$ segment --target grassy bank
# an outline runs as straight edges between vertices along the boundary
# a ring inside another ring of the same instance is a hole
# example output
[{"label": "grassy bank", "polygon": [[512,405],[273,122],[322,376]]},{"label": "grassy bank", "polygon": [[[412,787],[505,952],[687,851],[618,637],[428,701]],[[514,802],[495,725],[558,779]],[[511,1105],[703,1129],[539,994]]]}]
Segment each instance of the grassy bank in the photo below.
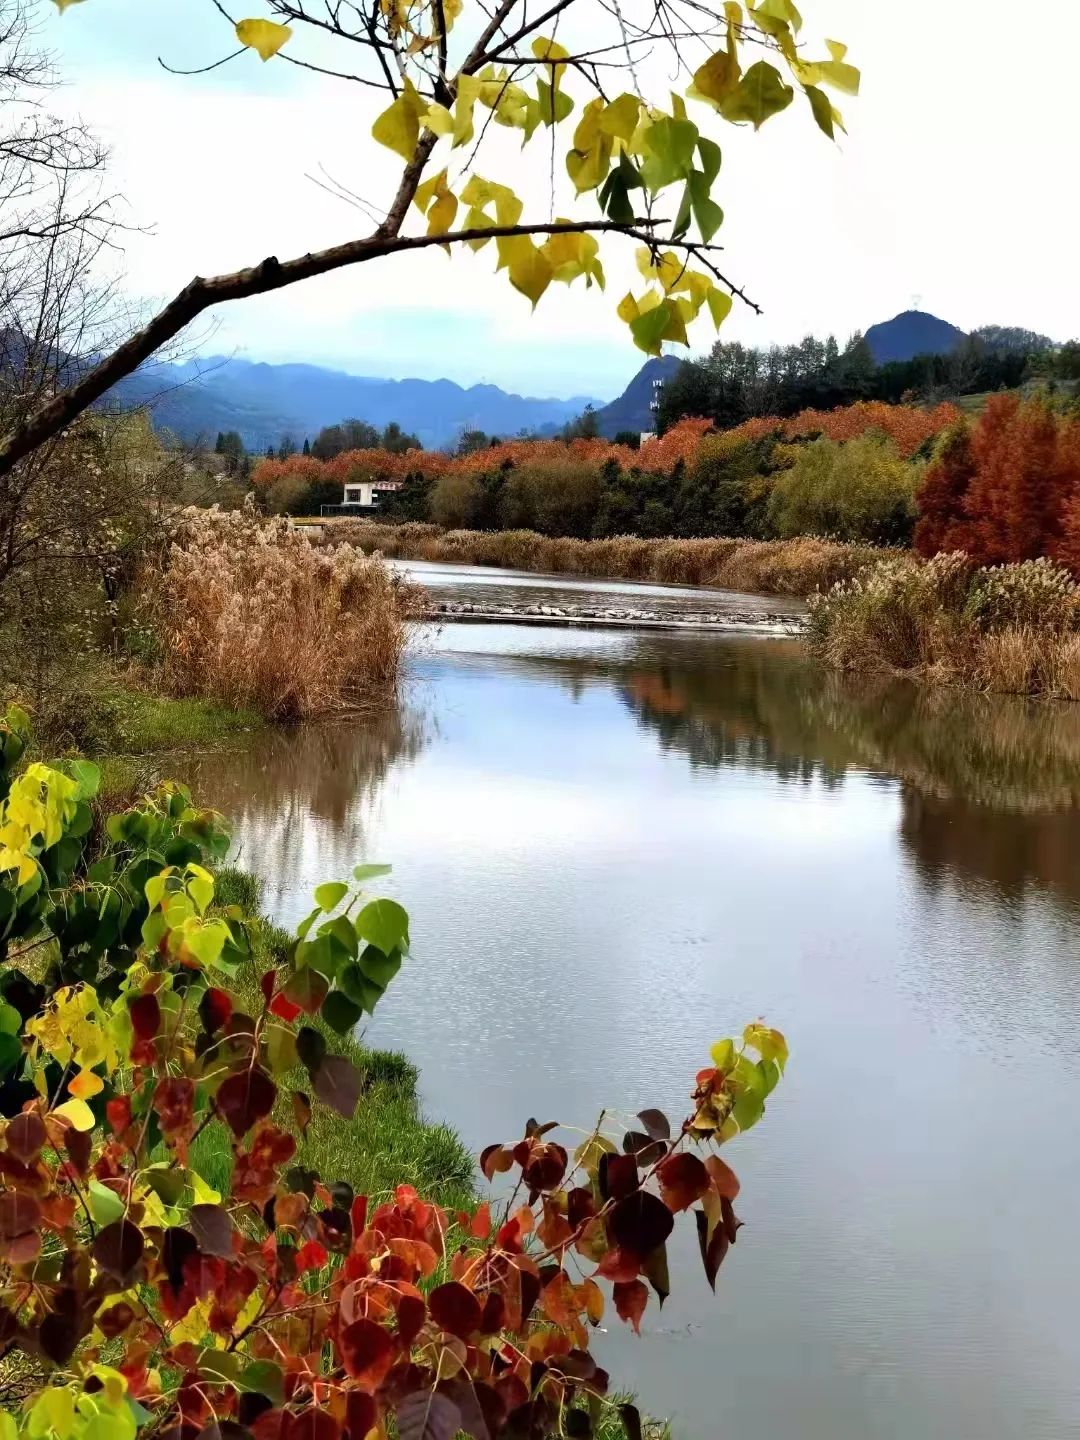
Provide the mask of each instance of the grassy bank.
[{"label": "grassy bank", "polygon": [[1044,559],[994,567],[977,567],[965,554],[942,554],[922,565],[911,558],[887,560],[811,601],[809,635],[812,652],[834,668],[853,671],[887,670],[938,683],[963,685],[986,691],[1080,700],[1080,589],[1067,572]]},{"label": "grassy bank", "polygon": [[847,544],[811,537],[770,541],[729,538],[689,539],[620,537],[590,540],[546,536],[527,530],[500,531],[444,530],[437,526],[415,522],[387,526],[373,521],[345,521],[324,527],[324,540],[331,545],[347,542],[369,553],[380,552],[386,557],[513,568],[533,572],[711,587],[753,593],[804,597],[852,577],[883,554],[871,546]]}]

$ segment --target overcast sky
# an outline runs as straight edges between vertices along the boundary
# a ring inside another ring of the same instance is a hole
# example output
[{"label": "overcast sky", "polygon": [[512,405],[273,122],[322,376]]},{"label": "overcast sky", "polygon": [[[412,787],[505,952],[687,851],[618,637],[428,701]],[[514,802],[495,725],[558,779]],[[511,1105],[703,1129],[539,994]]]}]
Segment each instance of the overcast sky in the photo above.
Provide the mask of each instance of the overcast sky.
[{"label": "overcast sky", "polygon": [[[765,307],[762,318],[735,306],[724,337],[757,344],[794,340],[807,333],[846,335],[917,304],[966,329],[985,323],[1024,325],[1062,339],[1080,333],[1077,232],[1075,57],[1080,50],[1080,0],[1045,0],[1029,12],[1006,0],[803,0],[812,54],[825,36],[843,39],[864,76],[860,99],[840,98],[849,133],[834,146],[813,126],[802,98],[758,133],[716,123],[697,105],[692,114],[724,147],[724,168],[713,194],[724,207],[725,269]],[[207,76],[181,79],[158,67],[158,54],[177,67],[202,65],[233,49],[228,28],[208,0],[87,0],[59,16],[43,4],[40,27],[68,81],[63,99],[113,146],[112,177],[133,222],[152,229],[126,243],[125,285],[142,304],[161,302],[191,278],[335,243],[371,229],[363,216],[313,183],[321,167],[367,199],[386,202],[400,163],[369,140],[370,124],[386,98],[247,53]],[[614,240],[607,249],[608,291],[551,286],[535,313],[495,270],[493,251],[393,258],[221,309],[207,349],[271,361],[302,360],[371,375],[487,381],[528,394],[613,396],[642,363],[613,307],[636,277],[630,243]],[[476,168],[491,178],[512,183],[527,200],[526,217],[548,218],[548,156],[539,142],[524,152],[504,131]],[[713,340],[706,321],[691,336],[698,350]],[[260,0],[243,0],[241,14],[260,15]]]}]

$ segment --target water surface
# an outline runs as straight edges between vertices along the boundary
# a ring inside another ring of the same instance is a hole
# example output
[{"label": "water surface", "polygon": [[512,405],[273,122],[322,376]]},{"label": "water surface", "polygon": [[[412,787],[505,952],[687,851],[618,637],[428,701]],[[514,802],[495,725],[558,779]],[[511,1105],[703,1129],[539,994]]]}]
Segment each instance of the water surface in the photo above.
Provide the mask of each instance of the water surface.
[{"label": "water surface", "polygon": [[241,862],[269,879],[268,904],[284,922],[306,913],[313,886],[368,858],[395,863],[389,887],[412,911],[414,953],[367,1032],[370,1042],[404,1048],[421,1063],[427,1108],[456,1125],[472,1147],[518,1135],[528,1115],[589,1126],[601,1106],[686,1113],[688,1088],[712,1041],[759,1015],[788,1032],[793,1060],[761,1126],[727,1150],[744,1183],[738,1209],[747,1222],[710,1295],[688,1225],[673,1236],[673,1293],[662,1315],[651,1306],[642,1342],[616,1327],[599,1343],[615,1375],[687,1440],[1059,1437],[1080,1433],[1078,1030],[1080,1022],[1080,706],[1058,709],[879,685],[851,687],[813,667],[796,643],[679,633],[645,635],[447,625],[413,661],[402,711],[362,723],[263,737],[247,756],[208,759],[199,788],[234,817]]}]

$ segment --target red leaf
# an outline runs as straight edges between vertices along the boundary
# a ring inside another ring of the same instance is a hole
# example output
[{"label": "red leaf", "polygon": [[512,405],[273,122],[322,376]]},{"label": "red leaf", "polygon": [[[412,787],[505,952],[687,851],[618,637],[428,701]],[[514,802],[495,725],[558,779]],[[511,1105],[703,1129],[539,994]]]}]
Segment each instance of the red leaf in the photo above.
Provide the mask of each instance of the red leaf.
[{"label": "red leaf", "polygon": [[629,1283],[641,1273],[642,1261],[636,1253],[613,1247],[600,1260],[596,1273],[602,1277],[619,1283]]},{"label": "red leaf", "polygon": [[289,1440],[337,1440],[341,1433],[339,1424],[327,1410],[314,1405],[294,1416],[288,1430]]},{"label": "red leaf", "polygon": [[268,970],[261,975],[259,982],[260,990],[267,1005],[269,1005],[273,996],[276,977],[276,972],[273,970]]},{"label": "red leaf", "polygon": [[733,1201],[739,1195],[740,1183],[733,1170],[719,1157],[710,1155],[706,1159],[704,1163],[706,1171],[714,1188],[722,1199],[726,1198]]},{"label": "red leaf", "polygon": [[31,1111],[14,1116],[8,1124],[4,1136],[8,1152],[24,1164],[29,1165],[36,1160],[46,1142],[46,1132],[44,1123],[39,1114]]},{"label": "red leaf", "polygon": [[666,1116],[657,1109],[646,1109],[638,1114],[637,1118],[641,1121],[643,1130],[655,1141],[662,1141],[670,1139],[670,1124]]},{"label": "red leaf", "polygon": [[402,1346],[406,1351],[410,1348],[422,1328],[426,1318],[426,1307],[423,1299],[418,1296],[404,1295],[398,1305],[397,1314],[398,1336]]},{"label": "red leaf", "polygon": [[35,1230],[40,1223],[41,1208],[37,1199],[31,1195],[11,1190],[0,1193],[0,1239],[10,1240]]},{"label": "red leaf", "polygon": [[495,1144],[486,1147],[481,1153],[480,1162],[481,1169],[486,1178],[490,1183],[495,1173],[504,1173],[512,1167],[514,1161],[513,1152],[503,1145]]},{"label": "red leaf", "polygon": [[233,1256],[233,1238],[235,1233],[232,1221],[227,1211],[219,1205],[207,1204],[198,1204],[191,1207],[188,1218],[188,1225],[202,1253],[227,1259]]},{"label": "red leaf", "polygon": [[295,1004],[286,997],[283,992],[278,992],[269,1003],[270,1012],[287,1023],[291,1023],[298,1016],[302,1013],[300,1006]]},{"label": "red leaf", "polygon": [[133,1274],[141,1259],[144,1251],[144,1237],[138,1226],[124,1218],[112,1223],[97,1233],[92,1246],[93,1257],[100,1269],[113,1278],[126,1284]]},{"label": "red leaf", "polygon": [[291,1095],[291,1103],[295,1120],[301,1136],[305,1136],[312,1117],[312,1111],[310,1101],[303,1092],[295,1091]]},{"label": "red leaf", "polygon": [[545,1191],[554,1189],[560,1184],[566,1171],[568,1160],[567,1152],[562,1146],[554,1142],[545,1143],[533,1139],[530,1143],[529,1156],[523,1167],[525,1181],[533,1191]]},{"label": "red leaf", "polygon": [[490,1233],[492,1223],[489,1204],[485,1201],[478,1208],[472,1218],[470,1228],[472,1236],[479,1239],[486,1239]]},{"label": "red leaf", "polygon": [[372,1320],[361,1318],[344,1328],[340,1337],[340,1346],[346,1371],[360,1386],[373,1392],[378,1390],[394,1362],[397,1350],[394,1338],[389,1331]]},{"label": "red leaf", "polygon": [[710,1236],[709,1231],[709,1220],[706,1214],[700,1210],[694,1212],[697,1225],[699,1245],[706,1276],[711,1288],[715,1290],[716,1275],[729,1247],[728,1236],[722,1223],[717,1225]]},{"label": "red leaf", "polygon": [[398,1434],[401,1440],[451,1440],[459,1431],[462,1419],[460,1410],[447,1396],[437,1391],[417,1391],[405,1397],[398,1406],[396,1413]]},{"label": "red leaf", "polygon": [[636,1407],[628,1402],[618,1406],[618,1412],[624,1428],[627,1440],[642,1440],[643,1433],[640,1414]]},{"label": "red leaf", "polygon": [[606,1200],[612,1198],[621,1199],[637,1190],[639,1186],[637,1162],[633,1155],[604,1153],[601,1157],[598,1169],[598,1181],[602,1197]]},{"label": "red leaf", "polygon": [[356,1066],[342,1056],[326,1056],[319,1065],[312,1078],[313,1088],[319,1099],[347,1119],[352,1119],[356,1110],[363,1084],[362,1077]]},{"label": "red leaf", "polygon": [[216,987],[211,987],[205,992],[199,1005],[200,1018],[207,1032],[212,1035],[227,1024],[233,1014],[233,1002],[228,993]]},{"label": "red leaf", "polygon": [[130,1013],[133,1029],[137,1038],[143,1041],[153,1039],[159,1032],[161,1020],[160,1006],[155,993],[139,995],[130,1006]]},{"label": "red leaf", "polygon": [[608,1216],[608,1229],[614,1244],[640,1255],[646,1255],[665,1242],[674,1225],[672,1213],[660,1199],[649,1191],[639,1190],[617,1202]]},{"label": "red leaf", "polygon": [[735,1215],[731,1201],[726,1196],[721,1198],[721,1219],[723,1227],[731,1244],[736,1243],[737,1231],[743,1224]]},{"label": "red leaf", "polygon": [[329,990],[329,981],[318,971],[309,966],[293,972],[289,977],[281,993],[287,1000],[309,1014],[317,1014]]},{"label": "red leaf", "polygon": [[348,1392],[346,1405],[345,1430],[350,1440],[365,1440],[370,1431],[376,1428],[378,1421],[378,1407],[373,1397],[361,1391],[353,1389]]},{"label": "red leaf", "polygon": [[476,1295],[459,1282],[451,1281],[438,1287],[429,1295],[429,1307],[432,1318],[444,1330],[464,1340],[473,1335],[480,1326],[482,1315],[481,1305]]},{"label": "red leaf", "polygon": [[131,1106],[131,1099],[129,1095],[120,1095],[109,1099],[106,1103],[106,1115],[109,1123],[115,1135],[119,1136],[130,1126],[132,1117]]},{"label": "red leaf", "polygon": [[689,1153],[681,1153],[672,1155],[658,1167],[657,1175],[664,1203],[674,1212],[686,1210],[704,1195],[710,1187],[709,1177],[704,1164],[697,1156]]},{"label": "red leaf", "polygon": [[640,1335],[640,1321],[648,1303],[648,1288],[639,1278],[629,1282],[616,1282],[613,1286],[613,1298],[618,1315],[625,1322],[631,1323],[635,1332]]},{"label": "red leaf", "polygon": [[215,1098],[217,1108],[238,1138],[242,1137],[258,1121],[271,1113],[277,1092],[277,1087],[266,1072],[257,1066],[227,1076],[218,1089]]},{"label": "red leaf", "polygon": [[297,1275],[301,1275],[310,1270],[321,1269],[328,1261],[328,1252],[321,1243],[311,1240],[300,1247],[296,1254],[296,1269]]},{"label": "red leaf", "polygon": [[492,1291],[485,1298],[479,1330],[484,1335],[494,1334],[503,1329],[506,1323],[506,1304],[503,1296],[496,1291]]},{"label": "red leaf", "polygon": [[368,1204],[367,1195],[361,1195],[354,1198],[351,1208],[350,1215],[353,1234],[354,1238],[360,1235],[366,1227]]}]

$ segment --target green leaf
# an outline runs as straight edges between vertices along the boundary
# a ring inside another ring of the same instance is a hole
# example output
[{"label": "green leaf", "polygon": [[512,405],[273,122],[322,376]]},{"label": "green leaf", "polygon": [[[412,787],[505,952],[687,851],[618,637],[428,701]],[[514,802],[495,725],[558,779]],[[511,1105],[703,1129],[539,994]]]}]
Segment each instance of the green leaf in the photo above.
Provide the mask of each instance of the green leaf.
[{"label": "green leaf", "polygon": [[670,310],[668,304],[663,302],[631,319],[629,327],[636,345],[646,353],[657,355],[661,354],[661,341],[670,321]]},{"label": "green leaf", "polygon": [[326,997],[321,1010],[321,1016],[336,1033],[343,1035],[349,1034],[363,1016],[364,1010],[360,1004],[350,998],[340,990],[334,990]]},{"label": "green leaf", "polygon": [[357,934],[387,955],[408,945],[408,915],[401,905],[391,899],[379,899],[369,902],[356,917],[355,926]]},{"label": "green leaf", "polygon": [[4,1075],[13,1070],[22,1058],[24,1053],[20,1039],[15,1035],[0,1031],[0,1075]]},{"label": "green leaf", "polygon": [[678,120],[665,117],[651,125],[645,132],[644,140],[648,154],[642,167],[642,175],[647,189],[654,193],[673,182],[686,177],[692,165],[693,153],[699,134],[697,126],[688,120]]},{"label": "green leaf", "polygon": [[333,919],[320,928],[320,935],[324,934],[332,938],[334,942],[346,952],[348,958],[355,959],[359,950],[359,942],[353,925],[346,915],[342,915]]},{"label": "green leaf", "polygon": [[19,1011],[6,1002],[1,1002],[0,1007],[0,1034],[18,1036],[21,1032],[23,1021]]},{"label": "green leaf", "polygon": [[173,1206],[179,1203],[187,1183],[186,1171],[171,1164],[160,1166],[152,1166],[143,1173],[143,1178],[148,1186],[166,1205]]},{"label": "green leaf", "polygon": [[117,1193],[101,1184],[100,1181],[91,1179],[88,1185],[90,1210],[96,1224],[100,1226],[106,1226],[122,1218],[125,1212],[125,1205]]},{"label": "green leaf", "polygon": [[101,776],[99,767],[91,761],[82,759],[73,759],[66,762],[66,767],[70,775],[76,781],[78,788],[75,795],[75,800],[84,800],[89,799],[96,795],[99,789]]},{"label": "green leaf", "polygon": [[701,162],[702,169],[707,185],[711,186],[719,173],[722,162],[722,153],[720,147],[714,142],[704,137],[700,137],[697,146]]},{"label": "green leaf", "polygon": [[392,873],[392,866],[388,864],[374,863],[356,865],[352,873],[355,880],[362,883],[367,880],[384,876]]},{"label": "green leaf", "polygon": [[400,953],[396,951],[388,956],[374,946],[368,946],[359,958],[359,965],[365,977],[384,991],[400,970],[401,962]]},{"label": "green leaf", "polygon": [[686,188],[695,219],[703,242],[708,243],[722,224],[724,216],[723,209],[710,198],[709,185],[703,172],[694,171],[688,179]]},{"label": "green leaf", "polygon": [[348,885],[343,882],[327,882],[318,886],[314,893],[315,902],[323,911],[328,913],[335,910],[348,893]]},{"label": "green leaf", "polygon": [[279,1406],[284,1404],[283,1372],[280,1366],[268,1360],[259,1360],[249,1363],[240,1373],[236,1382],[241,1390],[265,1395],[274,1405]]},{"label": "green leaf", "polygon": [[371,1015],[383,992],[382,988],[366,976],[358,963],[351,963],[344,967],[337,981],[338,985],[348,998]]},{"label": "green leaf", "polygon": [[779,72],[766,61],[759,61],[747,71],[734,91],[722,102],[721,113],[725,119],[736,123],[750,121],[757,130],[768,119],[787,108],[794,98],[794,90],[784,82]]},{"label": "green leaf", "polygon": [[804,90],[809,101],[814,118],[819,127],[828,138],[835,139],[835,134],[832,104],[825,92],[813,85],[805,85]]}]

